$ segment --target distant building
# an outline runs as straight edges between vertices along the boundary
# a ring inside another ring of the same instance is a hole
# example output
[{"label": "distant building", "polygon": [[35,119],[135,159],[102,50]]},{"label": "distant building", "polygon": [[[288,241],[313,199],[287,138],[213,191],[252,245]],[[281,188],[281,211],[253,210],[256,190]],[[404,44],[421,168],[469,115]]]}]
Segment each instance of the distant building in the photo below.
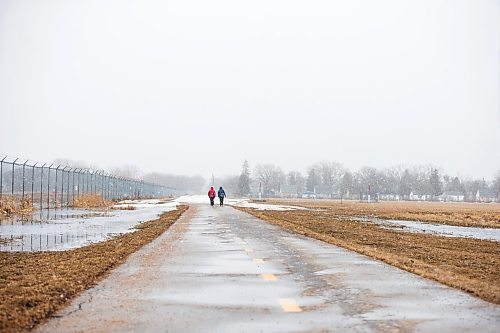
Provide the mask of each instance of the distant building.
[{"label": "distant building", "polygon": [[411,191],[408,199],[411,201],[428,201],[432,200],[432,196],[431,194],[421,193],[415,191]]},{"label": "distant building", "polygon": [[451,191],[447,191],[442,194],[436,197],[436,200],[444,202],[463,202],[465,198],[465,197],[464,193],[460,192]]},{"label": "distant building", "polygon": [[298,189],[296,185],[281,185],[280,188],[279,196],[283,198],[298,198]]},{"label": "distant building", "polygon": [[360,193],[359,198],[360,201],[365,202],[378,202],[379,200],[379,194],[377,193],[372,192],[370,193]]},{"label": "distant building", "polygon": [[390,194],[379,194],[379,200],[388,201],[397,201],[401,200],[400,195],[398,194],[392,194],[388,193]]},{"label": "distant building", "polygon": [[494,190],[489,188],[482,188],[484,189],[480,189],[476,192],[475,199],[476,202],[500,202],[500,198],[498,198]]},{"label": "distant building", "polygon": [[302,198],[311,199],[316,199],[317,197],[316,193],[310,191],[306,191],[304,192],[303,192],[301,196]]}]

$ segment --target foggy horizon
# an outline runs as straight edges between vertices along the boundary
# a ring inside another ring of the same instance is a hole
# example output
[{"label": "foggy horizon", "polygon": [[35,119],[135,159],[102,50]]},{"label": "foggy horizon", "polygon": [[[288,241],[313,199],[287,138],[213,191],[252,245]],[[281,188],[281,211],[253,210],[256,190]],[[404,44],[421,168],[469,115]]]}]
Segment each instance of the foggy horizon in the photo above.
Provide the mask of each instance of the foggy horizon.
[{"label": "foggy horizon", "polygon": [[144,173],[157,172],[211,178],[239,174],[244,160],[248,160],[252,169],[259,164],[276,164],[286,172],[297,170],[305,174],[309,165],[326,160],[338,162],[353,172],[367,166],[381,169],[397,165],[434,165],[452,176],[492,179],[500,169],[500,3],[496,1],[355,1],[343,2],[317,1],[306,4],[296,1],[254,2],[250,3],[187,1],[166,4],[160,1],[86,1],[22,1],[0,0],[0,154],[46,162],[62,158],[93,164],[107,170],[128,165],[136,166]]}]

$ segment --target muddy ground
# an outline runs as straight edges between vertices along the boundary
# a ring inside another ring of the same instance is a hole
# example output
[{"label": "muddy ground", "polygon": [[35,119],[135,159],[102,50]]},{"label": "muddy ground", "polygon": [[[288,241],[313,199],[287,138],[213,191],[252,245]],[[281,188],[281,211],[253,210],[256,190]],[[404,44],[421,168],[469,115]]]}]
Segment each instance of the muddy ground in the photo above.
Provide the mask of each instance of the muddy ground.
[{"label": "muddy ground", "polygon": [[[323,209],[316,210],[266,211],[244,208],[239,209],[269,222],[300,234],[315,238],[383,261],[397,267],[463,290],[495,304],[500,304],[500,243],[492,241],[480,240],[468,238],[455,238],[413,233],[386,229],[376,225],[357,221],[353,221],[345,216],[356,216],[360,214],[373,214],[380,209],[386,215],[392,212],[382,205],[374,208],[367,204],[360,204],[355,211],[349,211],[350,204],[346,204],[339,209],[339,204],[325,205],[312,200],[307,206]],[[405,212],[402,207],[391,214],[397,215]],[[481,217],[476,216],[471,211],[472,220],[480,221]],[[482,211],[478,211],[479,216],[484,216]]]},{"label": "muddy ground", "polygon": [[385,219],[417,221],[460,226],[475,227],[500,228],[500,203],[456,203],[426,202],[388,201],[373,203],[362,202],[350,200],[341,202],[336,200],[280,199],[279,200],[271,199],[268,203],[277,203],[289,205],[296,205],[309,208],[326,210],[339,216],[374,217]]},{"label": "muddy ground", "polygon": [[162,214],[159,219],[140,224],[135,232],[120,235],[110,240],[73,250],[60,252],[14,253],[0,252],[0,332],[26,332],[55,313],[59,309],[66,305],[72,299],[83,291],[93,286],[107,275],[111,269],[124,262],[129,255],[157,237],[170,227],[188,207],[179,205],[177,210]]}]

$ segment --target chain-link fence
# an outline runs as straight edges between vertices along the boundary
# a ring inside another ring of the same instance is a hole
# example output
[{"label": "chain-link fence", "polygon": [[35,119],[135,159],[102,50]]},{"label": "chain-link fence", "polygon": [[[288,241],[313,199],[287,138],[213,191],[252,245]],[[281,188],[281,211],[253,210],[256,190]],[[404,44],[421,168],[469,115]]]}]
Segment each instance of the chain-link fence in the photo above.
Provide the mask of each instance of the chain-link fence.
[{"label": "chain-link fence", "polygon": [[0,160],[0,201],[9,199],[18,200],[24,203],[28,203],[40,209],[47,208],[69,207],[74,205],[77,198],[91,194],[99,195],[106,200],[151,197],[159,197],[173,194],[175,190],[167,187],[152,183],[120,177],[104,171],[84,168],[76,168],[54,164],[33,162],[29,160],[23,160],[2,156]]}]

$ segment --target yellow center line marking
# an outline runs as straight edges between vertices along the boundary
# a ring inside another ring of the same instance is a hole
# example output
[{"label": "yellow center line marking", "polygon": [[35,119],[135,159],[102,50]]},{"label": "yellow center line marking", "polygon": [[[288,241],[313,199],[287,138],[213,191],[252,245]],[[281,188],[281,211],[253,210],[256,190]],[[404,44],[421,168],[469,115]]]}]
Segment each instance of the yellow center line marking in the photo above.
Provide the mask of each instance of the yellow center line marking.
[{"label": "yellow center line marking", "polygon": [[257,259],[253,259],[253,262],[259,264],[263,264],[264,262],[264,260],[262,259],[255,258]]},{"label": "yellow center line marking", "polygon": [[279,302],[282,307],[284,312],[293,312],[297,313],[298,312],[302,312],[302,309],[291,299],[279,299]]},{"label": "yellow center line marking", "polygon": [[264,280],[269,281],[276,281],[278,278],[273,274],[263,274],[261,275]]},{"label": "yellow center line marking", "polygon": [[249,248],[245,248],[245,252],[254,252],[253,249]]}]

